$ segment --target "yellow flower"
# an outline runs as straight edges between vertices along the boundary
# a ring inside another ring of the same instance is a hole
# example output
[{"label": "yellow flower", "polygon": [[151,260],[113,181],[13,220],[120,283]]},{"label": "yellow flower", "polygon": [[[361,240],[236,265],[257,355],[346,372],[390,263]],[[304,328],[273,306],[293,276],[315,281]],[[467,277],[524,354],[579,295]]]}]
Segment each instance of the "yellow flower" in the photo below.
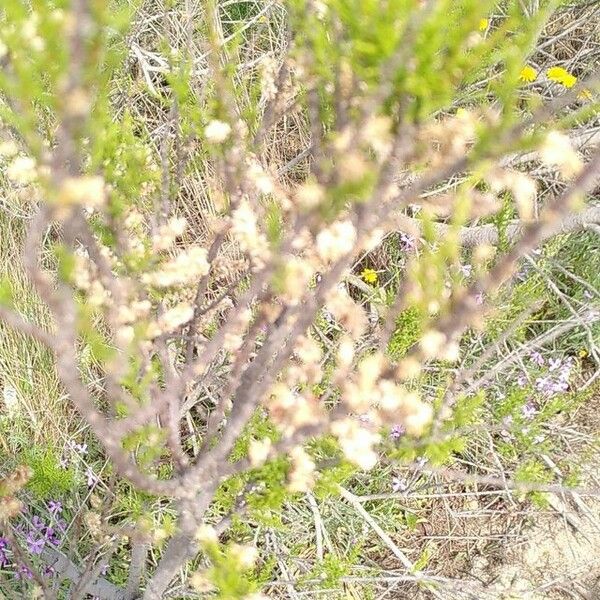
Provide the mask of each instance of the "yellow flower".
[{"label": "yellow flower", "polygon": [[579,350],[578,354],[580,358],[584,358],[589,355],[588,354],[587,350],[584,348],[583,348]]},{"label": "yellow flower", "polygon": [[528,65],[525,65],[520,72],[519,79],[524,82],[531,82],[535,81],[537,77],[537,73],[535,69]]},{"label": "yellow flower", "polygon": [[552,67],[547,70],[547,76],[550,80],[560,84],[567,88],[571,88],[575,85],[577,81],[577,77],[574,76],[565,69],[561,67]]},{"label": "yellow flower", "polygon": [[485,18],[481,18],[479,22],[478,28],[480,31],[484,31],[488,28],[489,24],[489,20]]},{"label": "yellow flower", "polygon": [[362,278],[365,282],[373,284],[378,282],[378,276],[377,272],[372,269],[366,268],[362,271],[361,276]]},{"label": "yellow flower", "polygon": [[578,99],[585,101],[588,100],[592,100],[593,96],[590,90],[586,88],[584,88],[578,95]]}]

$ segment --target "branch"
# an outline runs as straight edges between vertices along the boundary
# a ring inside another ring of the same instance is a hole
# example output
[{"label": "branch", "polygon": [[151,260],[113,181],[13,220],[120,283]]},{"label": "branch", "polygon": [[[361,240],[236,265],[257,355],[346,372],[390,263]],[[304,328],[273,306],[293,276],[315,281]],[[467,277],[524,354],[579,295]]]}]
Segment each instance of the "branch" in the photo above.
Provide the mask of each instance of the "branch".
[{"label": "branch", "polygon": [[[587,228],[591,225],[600,224],[600,206],[591,206],[581,212],[568,215],[547,232],[547,236],[566,233]],[[459,240],[461,245],[465,247],[471,247],[484,244],[496,245],[499,241],[499,233],[495,223],[476,226],[464,226],[459,231]],[[422,222],[418,219],[404,215],[396,216],[399,230],[409,232],[422,232]],[[506,234],[509,242],[519,238],[523,232],[531,223],[515,220],[507,225]],[[454,229],[446,223],[436,223],[434,226],[439,237],[443,237]]]},{"label": "branch", "polygon": [[[62,580],[66,579],[76,584],[81,580],[83,574],[83,570],[76,566],[68,557],[58,550],[47,545],[40,556],[43,562],[54,570],[54,571]],[[104,578],[97,578],[86,586],[86,592],[102,600],[125,600],[125,595],[124,591]]]},{"label": "branch", "polygon": [[17,313],[5,307],[0,307],[0,320],[10,327],[24,334],[32,337],[52,349],[54,348],[54,339],[52,335],[35,324],[26,321]]}]

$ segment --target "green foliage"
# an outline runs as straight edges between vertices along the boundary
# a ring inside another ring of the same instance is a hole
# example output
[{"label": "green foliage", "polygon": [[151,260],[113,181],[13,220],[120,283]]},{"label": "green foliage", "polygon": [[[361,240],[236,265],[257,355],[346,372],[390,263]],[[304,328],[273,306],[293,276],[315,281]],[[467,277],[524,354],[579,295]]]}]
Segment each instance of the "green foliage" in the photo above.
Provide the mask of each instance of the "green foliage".
[{"label": "green foliage", "polygon": [[317,577],[323,580],[323,585],[330,589],[334,589],[339,587],[341,578],[350,574],[352,568],[361,555],[364,549],[360,544],[356,544],[343,556],[332,553],[325,554],[323,561],[315,566],[309,577]]},{"label": "green foliage", "polygon": [[167,433],[165,429],[159,427],[153,424],[148,424],[126,435],[123,439],[123,448],[130,452],[135,452],[140,465],[147,469],[151,468],[154,462],[166,453],[165,441]]},{"label": "green foliage", "polygon": [[72,491],[75,484],[75,474],[72,467],[64,468],[60,463],[60,458],[53,448],[34,446],[24,451],[24,461],[32,470],[33,475],[27,484],[27,488],[40,499],[56,498]]},{"label": "green foliage", "polygon": [[280,510],[283,503],[290,495],[285,486],[286,475],[288,470],[288,462],[287,457],[282,457],[270,461],[261,468],[250,471],[248,478],[256,485],[256,489],[247,495],[247,500],[251,517],[268,526],[278,528],[282,527]]},{"label": "green foliage", "polygon": [[515,210],[508,195],[504,195],[501,209],[493,216],[493,221],[498,231],[498,236],[499,240],[498,247],[500,251],[505,252],[507,251],[510,245],[507,230],[508,226],[515,215]]},{"label": "green foliage", "polygon": [[432,553],[432,549],[430,545],[426,545],[421,554],[415,562],[414,564],[413,571],[416,572],[423,571],[428,565],[431,558]]},{"label": "green foliage", "polygon": [[0,280],[0,305],[9,308],[13,307],[13,285],[11,281],[8,277],[2,277]]},{"label": "green foliage", "polygon": [[57,244],[54,249],[56,257],[57,270],[59,278],[64,282],[72,283],[76,265],[76,260],[74,255],[64,244]]},{"label": "green foliage", "polygon": [[88,359],[90,363],[95,362],[101,364],[114,358],[116,351],[113,345],[108,341],[104,332],[95,326],[95,312],[93,308],[80,303],[78,307],[79,311],[78,320],[81,335],[86,344],[86,352],[82,351],[81,359],[84,359],[88,354]]},{"label": "green foliage", "polygon": [[341,454],[337,440],[331,436],[322,436],[321,438],[313,440],[309,447],[315,461],[325,465],[320,471],[313,491],[316,497],[320,499],[324,499],[330,496],[339,496],[339,486],[355,474],[357,470],[355,466],[342,459]]},{"label": "green foliage", "polygon": [[235,462],[244,458],[248,455],[248,451],[249,445],[252,440],[260,440],[267,438],[274,442],[279,438],[279,434],[273,424],[268,418],[265,413],[261,411],[257,411],[252,418],[240,436],[238,437],[230,455],[230,461]]},{"label": "green foliage", "polygon": [[[517,483],[538,485],[552,482],[552,474],[547,467],[538,459],[532,458],[518,466],[513,477]],[[527,494],[531,500],[539,506],[543,508],[547,506],[546,493],[533,490]]]},{"label": "green foliage", "polygon": [[279,206],[274,202],[270,202],[267,209],[266,226],[267,237],[272,246],[277,246],[281,240],[283,232],[283,216]]},{"label": "green foliage", "polygon": [[457,399],[452,408],[452,413],[450,418],[445,423],[445,428],[452,430],[463,428],[478,423],[482,417],[481,410],[485,400],[485,394],[482,390],[472,396],[462,397]]},{"label": "green foliage", "polygon": [[[505,304],[501,304],[497,311],[494,311],[486,322],[486,330],[491,340],[495,339],[505,331],[508,326],[537,304],[544,298],[542,291],[542,282],[540,276],[535,273],[526,277],[524,281],[516,281]],[[529,324],[525,323],[515,331],[514,336],[516,340],[525,341],[528,330]],[[536,316],[541,317],[541,313]],[[534,312],[533,319],[536,315]]]},{"label": "green foliage", "polygon": [[249,594],[258,590],[259,582],[265,575],[265,571],[261,571],[257,576],[253,575],[254,560],[248,562],[247,557],[249,550],[235,543],[223,545],[210,541],[202,543],[204,551],[212,566],[201,574],[216,587],[217,593],[216,597],[223,600],[242,600]]},{"label": "green foliage", "polygon": [[401,358],[407,351],[412,346],[418,341],[423,329],[423,319],[420,310],[415,307],[411,307],[402,312],[396,320],[396,327],[390,339],[387,350],[390,357],[397,360]]}]

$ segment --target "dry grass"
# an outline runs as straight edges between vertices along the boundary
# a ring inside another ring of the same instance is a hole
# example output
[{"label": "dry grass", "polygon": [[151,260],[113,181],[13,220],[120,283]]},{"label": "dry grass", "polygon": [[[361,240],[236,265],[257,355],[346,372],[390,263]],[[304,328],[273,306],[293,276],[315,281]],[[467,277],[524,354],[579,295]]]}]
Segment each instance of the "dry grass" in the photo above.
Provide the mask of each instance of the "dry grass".
[{"label": "dry grass", "polygon": [[[52,356],[46,348],[23,335],[3,325],[0,328],[0,382],[4,402],[0,404],[0,413],[5,422],[0,430],[0,442],[6,451],[13,455],[23,447],[34,443],[42,446],[56,443],[56,439],[71,429],[75,418],[69,409],[59,381],[54,369]],[[0,213],[0,277],[11,280],[14,304],[25,317],[46,327],[50,327],[49,312],[33,292],[22,270],[17,252],[23,241],[23,228],[21,219],[7,211]]]}]

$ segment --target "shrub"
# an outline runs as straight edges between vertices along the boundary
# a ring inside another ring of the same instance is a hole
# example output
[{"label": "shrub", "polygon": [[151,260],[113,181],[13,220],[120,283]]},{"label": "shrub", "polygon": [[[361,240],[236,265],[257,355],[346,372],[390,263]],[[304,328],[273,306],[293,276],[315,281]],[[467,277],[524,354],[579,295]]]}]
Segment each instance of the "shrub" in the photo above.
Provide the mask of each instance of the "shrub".
[{"label": "shrub", "polygon": [[[411,469],[442,468],[467,445],[463,429],[484,418],[479,394],[458,371],[449,380],[427,372],[432,365],[453,366],[461,359],[460,338],[483,330],[526,255],[558,232],[567,233],[600,219],[598,209],[581,200],[596,184],[600,155],[582,156],[562,129],[593,118],[597,80],[554,68],[542,82],[527,60],[538,34],[558,3],[546,2],[536,16],[524,16],[520,2],[300,0],[259,10],[230,2],[225,12],[212,0],[180,22],[168,16],[182,7],[175,1],[166,2],[164,37],[147,36],[145,50],[130,38],[145,21],[134,19],[135,3],[78,0],[30,3],[19,0],[3,4],[0,31],[4,186],[33,212],[22,249],[23,268],[53,317],[50,326],[38,325],[4,302],[0,315],[6,324],[51,348],[63,387],[109,466],[110,492],[86,513],[85,528],[98,547],[84,572],[63,561],[64,576],[74,578],[75,593],[154,600],[163,597],[182,568],[198,593],[213,591],[223,598],[258,598],[262,574],[254,572],[256,548],[224,537],[227,530],[243,532],[244,519],[281,526],[281,505],[314,488],[331,494],[351,475],[371,470],[381,460],[403,460]],[[375,271],[353,271],[358,256],[376,255],[386,234],[400,232],[405,265],[377,303]],[[52,451],[31,454],[32,490],[40,496],[68,488],[68,474],[57,470]],[[299,153],[280,161],[275,146],[292,119],[310,140]],[[124,482],[144,499],[115,522],[108,517],[114,492]],[[129,573],[119,570],[118,586],[103,579],[99,548],[107,542]],[[518,167],[531,161],[554,170],[559,181],[549,190]],[[330,554],[321,566],[326,583],[339,581],[347,562]],[[517,478],[544,485],[548,475],[534,458],[520,469]],[[176,526],[163,527],[165,510],[176,513]],[[418,581],[429,558],[409,567]],[[53,592],[41,576],[32,576],[48,596]],[[394,423],[399,441],[383,437]],[[493,328],[487,341],[493,346],[500,333]],[[157,565],[146,570],[150,547]],[[91,469],[87,485],[96,486],[97,476]],[[129,43],[137,60],[125,58]],[[593,319],[587,308],[577,318]]]}]

